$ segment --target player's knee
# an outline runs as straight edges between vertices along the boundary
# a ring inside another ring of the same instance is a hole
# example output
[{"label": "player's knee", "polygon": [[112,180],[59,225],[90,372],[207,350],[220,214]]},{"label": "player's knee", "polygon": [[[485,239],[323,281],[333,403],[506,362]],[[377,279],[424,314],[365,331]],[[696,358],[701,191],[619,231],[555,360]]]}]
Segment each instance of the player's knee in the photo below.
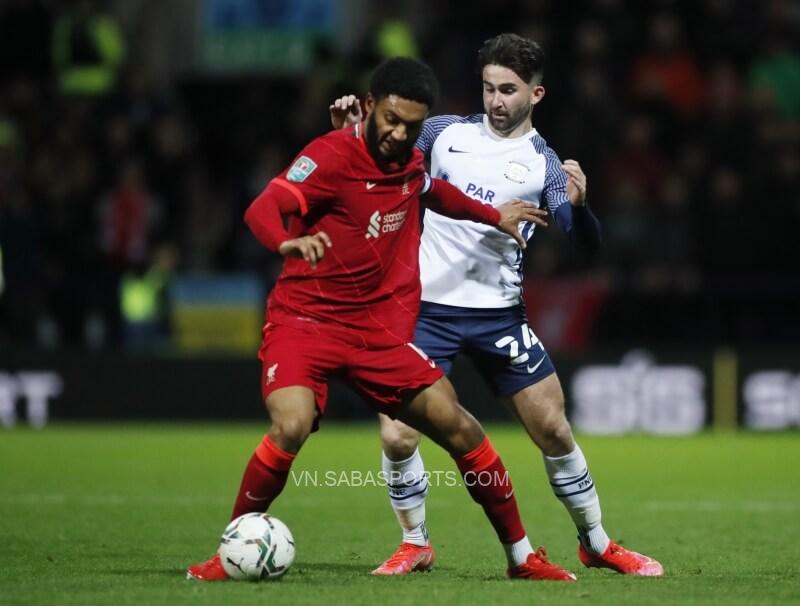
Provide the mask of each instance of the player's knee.
[{"label": "player's knee", "polygon": [[383,451],[390,460],[395,461],[399,461],[407,459],[412,456],[419,444],[419,433],[407,426],[397,423],[390,423],[381,428],[381,434]]},{"label": "player's knee", "polygon": [[572,432],[571,427],[563,411],[560,411],[550,416],[543,425],[542,430],[542,449],[547,456],[562,456],[574,450],[575,444]]},{"label": "player's knee", "polygon": [[571,427],[568,421],[564,415],[560,415],[558,422],[551,428],[550,434],[551,440],[559,445],[564,446],[571,445],[573,438]]},{"label": "player's knee", "polygon": [[280,448],[293,452],[298,451],[310,434],[313,427],[313,419],[308,419],[300,417],[289,417],[285,418],[274,419],[269,432],[270,437]]}]

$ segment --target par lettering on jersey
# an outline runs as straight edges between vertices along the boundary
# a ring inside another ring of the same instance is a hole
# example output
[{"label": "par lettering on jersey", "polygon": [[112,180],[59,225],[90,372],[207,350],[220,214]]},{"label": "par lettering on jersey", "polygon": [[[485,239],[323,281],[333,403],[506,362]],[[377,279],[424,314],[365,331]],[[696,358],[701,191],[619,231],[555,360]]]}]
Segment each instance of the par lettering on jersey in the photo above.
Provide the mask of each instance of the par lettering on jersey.
[{"label": "par lettering on jersey", "polygon": [[484,192],[484,186],[479,186],[475,184],[470,182],[467,186],[465,190],[465,194],[478,199],[482,200],[486,202],[493,202],[495,192],[487,188]]},{"label": "par lettering on jersey", "polygon": [[306,180],[317,167],[317,164],[307,156],[300,156],[287,172],[287,180],[294,182],[302,182]]}]

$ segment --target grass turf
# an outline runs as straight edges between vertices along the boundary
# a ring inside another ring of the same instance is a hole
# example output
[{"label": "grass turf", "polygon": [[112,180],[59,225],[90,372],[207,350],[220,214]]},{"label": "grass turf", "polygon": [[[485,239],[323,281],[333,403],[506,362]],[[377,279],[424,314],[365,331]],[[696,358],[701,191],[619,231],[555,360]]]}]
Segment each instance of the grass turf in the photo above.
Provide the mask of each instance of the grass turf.
[{"label": "grass turf", "polygon": [[505,562],[490,525],[462,487],[452,485],[456,468],[446,454],[427,441],[422,452],[434,483],[428,502],[428,522],[438,559],[433,572],[404,578],[372,578],[368,572],[392,551],[400,537],[383,488],[367,482],[380,467],[377,425],[324,425],[299,455],[286,490],[270,510],[292,528],[298,548],[297,560],[285,578],[278,582],[201,584],[184,580],[185,565],[209,557],[227,520],[243,467],[264,430],[260,425],[57,425],[38,431],[21,428],[0,433],[0,604],[314,604],[325,603],[362,604],[551,603],[566,604],[780,604],[800,601],[800,481],[800,441],[796,434],[708,434],[695,437],[581,437],[600,494],[607,531],[626,545],[660,559],[667,572],[662,579],[628,578],[607,571],[582,569],[575,555],[575,532],[568,517],[547,486],[539,456],[516,426],[499,425],[487,427],[510,472],[533,545],[545,544],[552,559],[577,572],[580,580],[575,584],[509,581],[504,578]]}]

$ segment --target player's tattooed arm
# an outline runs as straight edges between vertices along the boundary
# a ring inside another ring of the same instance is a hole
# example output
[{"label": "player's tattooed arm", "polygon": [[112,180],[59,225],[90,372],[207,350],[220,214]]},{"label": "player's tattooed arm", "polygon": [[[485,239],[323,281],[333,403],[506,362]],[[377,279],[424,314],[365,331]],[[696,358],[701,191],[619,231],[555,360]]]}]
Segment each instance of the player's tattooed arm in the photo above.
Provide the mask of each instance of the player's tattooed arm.
[{"label": "player's tattooed arm", "polygon": [[329,107],[331,122],[334,129],[339,129],[357,124],[363,120],[363,116],[360,101],[355,95],[346,95],[337,99]]}]

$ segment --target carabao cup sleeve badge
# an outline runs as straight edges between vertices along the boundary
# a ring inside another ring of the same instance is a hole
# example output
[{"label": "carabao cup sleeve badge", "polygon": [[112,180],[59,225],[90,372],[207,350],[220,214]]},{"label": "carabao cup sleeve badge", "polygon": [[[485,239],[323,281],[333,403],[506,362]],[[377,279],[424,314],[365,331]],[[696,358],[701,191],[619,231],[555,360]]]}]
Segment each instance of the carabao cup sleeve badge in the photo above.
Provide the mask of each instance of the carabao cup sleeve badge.
[{"label": "carabao cup sleeve badge", "polygon": [[317,164],[307,156],[300,156],[287,172],[287,180],[294,182],[302,182],[306,180],[313,171],[317,168]]}]

